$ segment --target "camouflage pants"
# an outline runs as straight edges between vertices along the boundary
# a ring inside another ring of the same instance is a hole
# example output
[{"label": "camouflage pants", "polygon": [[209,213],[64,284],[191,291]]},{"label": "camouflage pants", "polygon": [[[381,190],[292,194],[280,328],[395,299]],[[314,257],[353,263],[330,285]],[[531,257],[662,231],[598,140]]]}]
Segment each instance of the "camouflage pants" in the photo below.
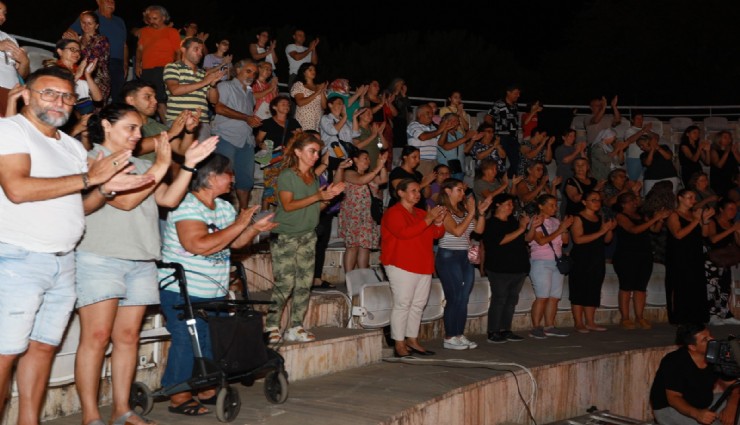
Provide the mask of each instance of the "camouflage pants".
[{"label": "camouflage pants", "polygon": [[280,235],[270,244],[274,281],[272,300],[275,304],[271,306],[266,321],[266,327],[280,326],[282,311],[292,293],[291,304],[291,316],[287,327],[301,326],[308,306],[313,279],[316,236],[315,232],[311,232],[298,236]]}]

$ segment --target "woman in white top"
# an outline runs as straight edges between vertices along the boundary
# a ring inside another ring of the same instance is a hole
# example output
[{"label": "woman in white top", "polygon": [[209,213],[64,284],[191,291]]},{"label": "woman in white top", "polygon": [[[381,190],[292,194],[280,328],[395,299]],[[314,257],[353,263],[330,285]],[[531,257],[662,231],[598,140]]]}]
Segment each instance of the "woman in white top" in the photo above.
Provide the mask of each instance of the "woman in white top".
[{"label": "woman in white top", "polygon": [[443,348],[457,350],[472,349],[477,347],[476,343],[469,340],[463,334],[466,322],[469,296],[474,284],[474,267],[469,260],[468,255],[471,233],[482,234],[485,227],[485,213],[491,203],[492,195],[481,201],[476,214],[476,204],[473,195],[466,197],[464,182],[450,177],[443,182],[437,204],[443,206],[450,212],[444,218],[445,235],[440,239],[435,259],[435,269],[441,281],[446,301],[444,316],[445,336]]},{"label": "woman in white top", "polygon": [[[548,336],[566,337],[570,334],[554,326],[555,317],[557,312],[557,305],[562,295],[563,283],[564,278],[557,268],[555,256],[562,257],[562,246],[569,243],[568,230],[574,220],[572,216],[568,216],[561,222],[555,216],[558,209],[556,197],[550,194],[543,194],[536,199],[544,223],[535,230],[534,240],[530,241],[530,277],[536,297],[531,309],[532,329],[529,334],[533,338],[542,339]],[[545,322],[544,329],[541,325],[544,316]]]}]

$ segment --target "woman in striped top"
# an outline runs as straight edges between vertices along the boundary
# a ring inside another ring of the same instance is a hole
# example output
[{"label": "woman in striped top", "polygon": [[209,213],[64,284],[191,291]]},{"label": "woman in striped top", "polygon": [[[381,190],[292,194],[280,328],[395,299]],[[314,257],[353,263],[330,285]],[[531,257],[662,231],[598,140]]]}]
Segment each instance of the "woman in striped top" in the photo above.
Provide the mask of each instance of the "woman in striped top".
[{"label": "woman in striped top", "polygon": [[480,203],[476,214],[475,198],[471,195],[466,197],[464,182],[450,177],[443,182],[438,199],[438,205],[444,206],[449,213],[444,218],[445,235],[440,239],[435,259],[435,268],[442,284],[446,300],[444,316],[445,335],[444,348],[458,350],[477,348],[477,344],[467,339],[463,334],[466,322],[468,299],[474,283],[474,267],[468,259],[471,232],[482,234],[485,226],[485,213],[491,203],[492,196],[483,199]]},{"label": "woman in striped top", "polygon": [[[259,233],[272,230],[278,225],[270,221],[274,215],[270,214],[250,225],[251,220],[258,206],[243,210],[237,215],[232,205],[218,196],[231,192],[234,176],[229,159],[222,155],[214,153],[204,160],[194,170],[189,192],[177,209],[169,213],[163,237],[162,259],[166,262],[176,262],[183,265],[186,273],[188,294],[193,302],[223,299],[228,290],[230,259],[230,248],[240,248],[249,244]],[[185,322],[177,316],[182,312],[173,307],[183,303],[178,284],[165,281],[160,292],[161,307],[166,319],[166,327],[172,336],[166,368],[161,383],[164,387],[189,380],[193,369],[194,355],[190,337]],[[215,391],[199,392],[199,401],[193,400],[190,391],[172,394],[170,412],[197,415],[208,413],[201,403],[215,404]],[[212,358],[207,322],[201,318],[197,318],[196,326],[203,357]],[[158,278],[163,279],[170,275],[171,270],[160,269]]]}]

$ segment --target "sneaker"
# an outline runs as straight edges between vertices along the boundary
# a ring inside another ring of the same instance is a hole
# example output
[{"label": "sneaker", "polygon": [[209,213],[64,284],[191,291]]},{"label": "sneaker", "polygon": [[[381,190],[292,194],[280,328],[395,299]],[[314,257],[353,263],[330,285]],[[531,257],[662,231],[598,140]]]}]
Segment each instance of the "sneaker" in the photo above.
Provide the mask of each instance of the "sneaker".
[{"label": "sneaker", "polygon": [[503,331],[502,334],[507,341],[516,342],[522,341],[524,338],[520,336],[513,333],[513,332],[506,330],[508,331]]},{"label": "sneaker", "polygon": [[637,321],[637,325],[641,328],[647,330],[652,328],[652,324],[647,320],[643,318],[644,319],[640,319]]},{"label": "sneaker", "polygon": [[529,335],[531,338],[540,339],[545,339],[547,336],[543,328],[541,327],[537,327],[530,330]]},{"label": "sneaker", "polygon": [[625,319],[621,321],[621,327],[629,330],[636,329],[636,323],[629,319]]},{"label": "sneaker", "polygon": [[726,325],[740,325],[740,320],[734,317],[727,317],[729,318],[722,319],[723,323]]},{"label": "sneaker", "polygon": [[454,337],[444,339],[443,346],[445,349],[458,350],[465,350],[469,348],[468,345],[461,341],[459,337],[456,336]]},{"label": "sneaker", "polygon": [[721,319],[721,318],[715,315],[711,315],[711,317],[709,323],[710,326],[721,326],[725,324],[725,319]]},{"label": "sneaker", "polygon": [[273,327],[269,327],[265,328],[264,332],[269,334],[268,337],[268,343],[271,344],[276,344],[280,342],[281,342],[282,338],[278,327],[272,326]]},{"label": "sneaker", "polygon": [[500,344],[501,343],[506,343],[507,341],[506,337],[504,337],[502,332],[493,332],[491,333],[490,333],[487,339],[487,342]]},{"label": "sneaker", "polygon": [[477,343],[474,342],[468,339],[463,335],[461,335],[458,337],[460,341],[468,346],[468,349],[473,349],[477,348]]},{"label": "sneaker", "polygon": [[566,331],[553,326],[553,327],[544,328],[544,333],[546,336],[561,337],[566,337],[570,335],[569,332]]},{"label": "sneaker", "polygon": [[315,341],[315,335],[309,332],[302,327],[304,326],[296,326],[289,329],[285,332],[284,337],[286,341],[297,342],[310,342]]}]

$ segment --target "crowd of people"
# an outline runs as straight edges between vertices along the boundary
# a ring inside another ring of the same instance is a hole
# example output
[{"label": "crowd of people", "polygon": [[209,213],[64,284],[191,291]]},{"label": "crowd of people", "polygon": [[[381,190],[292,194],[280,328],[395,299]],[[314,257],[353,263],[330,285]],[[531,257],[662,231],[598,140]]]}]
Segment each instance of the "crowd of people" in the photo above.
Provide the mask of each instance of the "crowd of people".
[{"label": "crowd of people", "polygon": [[[4,142],[0,151],[0,272],[7,282],[0,286],[0,328],[14,330],[0,336],[0,401],[5,399],[13,363],[18,359],[21,423],[36,423],[53,355],[74,307],[82,320],[75,375],[85,425],[104,423],[98,408],[99,373],[108,344],[113,342],[113,424],[152,423],[131,410],[127,402],[137,362],[138,334],[147,305],[161,305],[172,340],[162,386],[186,381],[192,369],[193,353],[188,332],[173,306],[182,302],[177,285],[157,285],[166,274],[156,269],[154,260],[183,263],[193,301],[223,299],[228,289],[230,249],[247,246],[258,233],[269,232],[275,287],[265,329],[270,343],[314,341],[315,335],[303,326],[312,286],[332,287],[320,274],[333,219],[338,216],[339,234],[345,242],[344,272],[370,267],[370,253],[377,249],[392,291],[391,335],[395,356],[434,355],[418,339],[421,317],[428,299],[432,275],[438,275],[446,298],[443,348],[454,350],[476,349],[477,344],[465,335],[468,303],[477,267],[491,285],[487,341],[495,344],[524,340],[511,329],[514,310],[528,275],[535,292],[529,336],[536,339],[570,335],[554,322],[566,275],[576,333],[607,331],[595,321],[607,262],[612,261],[619,280],[620,325],[625,329],[652,328],[645,316],[646,290],[655,260],[665,264],[668,319],[672,323],[740,324],[729,308],[731,265],[709,256],[739,244],[740,152],[728,130],[704,139],[698,126],[686,127],[675,155],[639,112],[631,117],[632,126],[621,136],[615,129],[623,121],[617,99],[593,98],[586,122],[586,140],[579,141],[573,128],[556,133],[538,124],[545,108],[536,100],[520,115],[520,87],[511,84],[477,125],[466,110],[461,92],[453,90],[443,108],[434,103],[419,105],[409,120],[410,103],[406,81],[395,78],[384,90],[375,79],[352,87],[346,79],[319,80],[318,37],[310,41],[300,28],[282,54],[266,29],[249,46],[250,57],[236,60],[228,53],[231,41],[223,38],[210,46],[194,21],[177,31],[165,7],[151,6],[144,11],[144,27],[132,30],[137,40],[133,76],[128,76],[127,30],[112,0],[98,0],[98,11],[83,11],[55,46],[57,58],[31,74],[28,57],[13,38],[0,31],[0,90],[5,118],[0,120]],[[214,389],[171,395],[170,412],[188,415],[206,414],[215,402]],[[289,68],[288,95],[280,94],[275,70],[284,58]],[[257,167],[265,177],[262,198],[250,200]],[[198,319],[202,353],[210,355],[208,328]],[[280,329],[285,306],[290,303],[287,329]],[[387,190],[389,202],[381,217],[380,205]],[[0,26],[5,20],[6,6],[0,1]],[[258,209],[272,212],[256,219]]]}]

